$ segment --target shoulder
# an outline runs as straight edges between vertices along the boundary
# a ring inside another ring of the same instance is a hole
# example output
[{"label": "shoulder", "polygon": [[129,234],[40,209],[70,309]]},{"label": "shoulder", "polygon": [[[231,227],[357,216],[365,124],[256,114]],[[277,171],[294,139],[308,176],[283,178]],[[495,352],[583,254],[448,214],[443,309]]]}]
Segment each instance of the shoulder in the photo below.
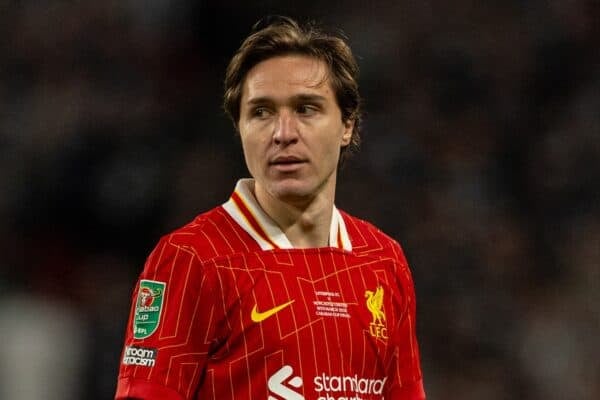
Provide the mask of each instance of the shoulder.
[{"label": "shoulder", "polygon": [[198,261],[203,262],[217,256],[232,252],[234,247],[232,244],[236,235],[235,229],[230,218],[221,206],[219,206],[197,216],[191,221],[184,225],[168,233],[161,237],[156,246],[154,252],[162,248],[166,248],[177,251],[181,251],[192,254]]},{"label": "shoulder", "polygon": [[346,225],[346,227],[351,238],[353,246],[356,245],[360,246],[365,245],[376,245],[389,246],[398,245],[397,241],[385,233],[372,223],[351,215],[343,211],[340,211]]},{"label": "shoulder", "polygon": [[403,251],[398,241],[393,238],[384,232],[372,223],[349,214],[343,211],[340,211],[345,223],[352,244],[353,252],[360,254],[380,254],[395,258],[404,263],[406,263]]}]

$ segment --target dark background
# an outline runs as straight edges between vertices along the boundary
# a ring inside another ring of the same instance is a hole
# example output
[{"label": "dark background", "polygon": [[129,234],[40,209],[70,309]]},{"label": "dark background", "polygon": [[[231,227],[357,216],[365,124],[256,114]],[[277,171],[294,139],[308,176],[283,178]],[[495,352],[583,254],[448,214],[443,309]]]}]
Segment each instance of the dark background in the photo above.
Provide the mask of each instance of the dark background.
[{"label": "dark background", "polygon": [[238,177],[247,176],[238,140],[220,105],[223,75],[227,62],[257,19],[266,14],[287,14],[302,21],[313,20],[346,33],[361,66],[360,86],[366,101],[362,149],[340,174],[337,206],[370,221],[400,241],[412,267],[418,299],[418,330],[428,399],[497,399],[590,400],[600,398],[600,201],[600,90],[598,2],[581,0],[561,1],[268,1],[107,1],[0,1],[0,275],[0,399],[107,399],[113,396],[132,288],[146,257],[159,237],[202,212],[226,201]]}]

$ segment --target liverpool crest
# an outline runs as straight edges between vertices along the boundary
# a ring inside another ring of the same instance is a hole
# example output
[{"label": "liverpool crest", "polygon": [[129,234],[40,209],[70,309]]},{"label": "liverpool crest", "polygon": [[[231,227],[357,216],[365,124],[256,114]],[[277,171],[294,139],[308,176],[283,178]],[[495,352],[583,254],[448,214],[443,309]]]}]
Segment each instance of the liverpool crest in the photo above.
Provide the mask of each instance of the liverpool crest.
[{"label": "liverpool crest", "polygon": [[143,339],[148,337],[155,332],[159,324],[166,284],[167,283],[149,280],[141,280],[135,307],[135,314],[133,322],[133,333],[135,339]]},{"label": "liverpool crest", "polygon": [[374,292],[369,290],[365,291],[366,305],[372,315],[372,321],[370,324],[369,332],[373,337],[381,339],[387,339],[386,317],[383,308],[383,301],[384,291],[382,287],[378,286]]}]

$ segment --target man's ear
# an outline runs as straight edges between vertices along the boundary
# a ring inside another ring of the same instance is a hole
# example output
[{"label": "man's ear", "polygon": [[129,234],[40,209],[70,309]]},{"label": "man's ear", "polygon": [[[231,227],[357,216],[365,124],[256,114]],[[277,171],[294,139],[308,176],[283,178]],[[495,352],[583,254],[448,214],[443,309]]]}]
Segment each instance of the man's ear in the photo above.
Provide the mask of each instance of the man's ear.
[{"label": "man's ear", "polygon": [[344,147],[350,144],[355,123],[355,119],[350,118],[343,122],[344,126],[342,136],[342,147]]}]

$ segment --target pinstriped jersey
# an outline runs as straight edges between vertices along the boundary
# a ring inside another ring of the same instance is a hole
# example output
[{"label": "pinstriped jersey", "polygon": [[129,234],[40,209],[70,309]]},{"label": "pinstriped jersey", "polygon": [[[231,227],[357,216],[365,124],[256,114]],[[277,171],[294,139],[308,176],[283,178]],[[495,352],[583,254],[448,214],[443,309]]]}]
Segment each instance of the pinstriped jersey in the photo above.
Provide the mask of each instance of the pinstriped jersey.
[{"label": "pinstriped jersey", "polygon": [[131,311],[120,368],[116,399],[262,399],[275,400],[424,399],[418,348],[415,332],[415,298],[412,280],[403,252],[398,244],[373,226],[334,208],[331,222],[329,247],[305,249],[294,248],[279,228],[259,207],[251,192],[252,180],[241,180],[229,200],[225,204],[199,216],[189,224],[163,237],[148,258],[133,295]]}]

